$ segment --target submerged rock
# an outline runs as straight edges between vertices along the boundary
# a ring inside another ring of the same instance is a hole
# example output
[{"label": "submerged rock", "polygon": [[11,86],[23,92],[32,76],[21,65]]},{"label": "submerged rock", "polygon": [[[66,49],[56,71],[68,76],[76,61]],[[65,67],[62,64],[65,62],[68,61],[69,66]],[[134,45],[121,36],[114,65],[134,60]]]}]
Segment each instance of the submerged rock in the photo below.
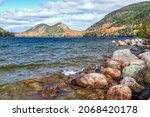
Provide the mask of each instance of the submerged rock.
[{"label": "submerged rock", "polygon": [[29,86],[34,89],[34,90],[38,92],[41,91],[42,91],[42,85],[40,83],[36,82],[32,83],[30,83]]},{"label": "submerged rock", "polygon": [[130,100],[132,97],[132,92],[130,88],[126,85],[115,85],[117,86],[112,86],[107,92],[107,100]]},{"label": "submerged rock", "polygon": [[138,59],[134,54],[133,55],[129,49],[124,49],[122,50],[118,50],[113,53],[112,60],[118,61],[122,63],[127,63],[125,62],[131,63],[133,61],[138,60]]},{"label": "submerged rock", "polygon": [[44,87],[42,93],[42,97],[49,99],[51,99],[57,96],[57,86],[55,85],[47,85],[45,86]]},{"label": "submerged rock", "polygon": [[76,85],[82,87],[90,87],[94,88],[101,89],[105,88],[108,84],[106,78],[103,74],[97,73],[89,73],[91,74],[87,74],[82,77],[73,79],[71,82],[71,84]]},{"label": "submerged rock", "polygon": [[144,88],[142,85],[138,84],[134,78],[128,77],[127,77],[123,78],[123,80],[121,82],[122,85],[126,85],[134,92],[141,92]]}]

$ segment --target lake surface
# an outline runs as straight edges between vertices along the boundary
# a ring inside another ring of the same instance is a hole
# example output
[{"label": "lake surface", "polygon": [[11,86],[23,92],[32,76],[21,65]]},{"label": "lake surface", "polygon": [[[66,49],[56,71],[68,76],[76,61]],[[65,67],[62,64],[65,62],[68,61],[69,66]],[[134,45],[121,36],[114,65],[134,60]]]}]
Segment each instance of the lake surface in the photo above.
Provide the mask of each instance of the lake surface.
[{"label": "lake surface", "polygon": [[109,53],[119,48],[117,47],[112,45],[111,42],[113,40],[122,40],[126,38],[98,38],[94,37],[90,38],[85,37],[83,38],[0,38],[0,84],[13,83],[22,80],[26,79],[30,79],[32,77],[49,74],[60,71],[66,74],[73,73],[80,71],[92,65],[96,65],[98,63]]}]

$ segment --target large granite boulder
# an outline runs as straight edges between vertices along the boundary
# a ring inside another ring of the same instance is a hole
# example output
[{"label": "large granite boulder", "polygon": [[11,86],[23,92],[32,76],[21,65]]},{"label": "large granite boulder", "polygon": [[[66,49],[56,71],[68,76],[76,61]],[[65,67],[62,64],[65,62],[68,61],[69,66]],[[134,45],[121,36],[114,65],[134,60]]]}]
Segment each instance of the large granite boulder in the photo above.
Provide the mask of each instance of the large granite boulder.
[{"label": "large granite boulder", "polygon": [[128,77],[124,77],[122,81],[121,82],[122,85],[126,85],[134,92],[141,92],[144,88],[142,85],[138,84],[134,78]]},{"label": "large granite boulder", "polygon": [[123,76],[128,77],[134,77],[138,75],[136,74],[140,73],[138,72],[144,68],[144,66],[142,65],[131,65],[124,67],[122,73],[123,71]]},{"label": "large granite boulder", "polygon": [[117,86],[112,86],[107,92],[107,99],[110,100],[130,100],[132,97],[132,92],[130,88],[126,85],[115,85]]},{"label": "large granite boulder", "polygon": [[150,51],[146,52],[145,52],[139,55],[140,58],[145,61],[147,65],[150,65]]},{"label": "large granite boulder", "polygon": [[136,65],[143,66],[144,67],[145,65],[145,61],[141,60],[137,60],[132,62],[131,61],[130,65]]},{"label": "large granite boulder", "polygon": [[97,73],[89,73],[91,74],[87,74],[82,77],[73,79],[71,82],[72,85],[74,85],[82,87],[91,87],[97,89],[101,89],[105,88],[108,84],[106,78],[103,74]]},{"label": "large granite boulder", "polygon": [[147,66],[145,67],[141,70],[139,71],[135,78],[136,78],[136,80],[142,84],[144,84],[148,86],[150,86],[150,66]]},{"label": "large granite boulder", "polygon": [[106,67],[103,71],[104,74],[106,75],[110,75],[114,80],[118,79],[121,75],[121,71],[117,69],[107,68]]},{"label": "large granite boulder", "polygon": [[107,61],[107,67],[115,69],[119,69],[120,71],[121,67],[121,63],[120,63],[116,61],[111,60]]},{"label": "large granite boulder", "polygon": [[124,49],[122,50],[118,50],[113,53],[112,60],[118,61],[122,63],[127,63],[125,62],[131,63],[133,61],[138,60],[138,59],[134,54],[133,55],[129,49]]}]

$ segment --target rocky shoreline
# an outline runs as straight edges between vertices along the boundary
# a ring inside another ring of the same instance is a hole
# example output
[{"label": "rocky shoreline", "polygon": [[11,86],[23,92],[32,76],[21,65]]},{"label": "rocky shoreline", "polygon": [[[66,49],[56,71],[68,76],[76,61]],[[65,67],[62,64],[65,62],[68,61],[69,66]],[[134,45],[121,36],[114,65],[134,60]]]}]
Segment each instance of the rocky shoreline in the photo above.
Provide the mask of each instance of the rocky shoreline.
[{"label": "rocky shoreline", "polygon": [[0,99],[6,100],[17,99],[25,99],[23,100],[32,99],[55,99],[55,100],[59,99],[66,100],[75,99],[102,100],[146,100],[150,99],[150,40],[139,40],[134,39],[134,41],[132,40],[119,41],[117,42],[113,41],[112,43],[118,46],[131,46],[131,49],[123,49],[115,51],[110,55],[107,56],[103,62],[97,65],[94,68],[86,69],[79,73],[72,75],[65,76],[62,72],[44,76],[32,78],[28,80],[21,81],[14,84],[10,84],[0,85]]}]

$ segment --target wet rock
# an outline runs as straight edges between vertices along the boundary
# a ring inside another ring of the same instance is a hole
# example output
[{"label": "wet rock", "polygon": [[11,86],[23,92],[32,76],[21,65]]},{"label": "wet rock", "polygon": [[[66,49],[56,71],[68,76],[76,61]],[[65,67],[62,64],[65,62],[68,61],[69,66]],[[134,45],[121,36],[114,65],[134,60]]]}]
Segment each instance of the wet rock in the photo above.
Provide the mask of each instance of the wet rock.
[{"label": "wet rock", "polygon": [[22,82],[26,84],[35,83],[36,81],[32,79],[27,79],[29,80],[23,80]]},{"label": "wet rock", "polygon": [[42,91],[42,85],[40,83],[36,82],[32,83],[30,83],[29,86],[34,89],[34,90],[38,92],[41,91]]},{"label": "wet rock", "polygon": [[130,100],[132,97],[132,92],[130,88],[126,85],[115,85],[117,86],[112,86],[107,92],[107,100]]},{"label": "wet rock", "polygon": [[87,99],[93,100],[97,100],[99,98],[97,94],[95,93],[91,93],[93,94],[88,95]]},{"label": "wet rock", "polygon": [[120,63],[116,61],[110,60],[111,61],[107,61],[107,65],[109,68],[118,69],[120,70],[121,68],[121,63]]},{"label": "wet rock", "polygon": [[144,88],[142,85],[138,84],[134,78],[128,77],[127,77],[123,78],[123,80],[121,82],[122,85],[126,85],[134,92],[141,92]]},{"label": "wet rock", "polygon": [[104,69],[104,73],[105,75],[109,75],[114,79],[118,79],[121,75],[121,71],[117,69],[107,68]]},{"label": "wet rock", "polygon": [[132,65],[124,67],[122,73],[123,71],[123,76],[128,77],[133,77],[137,76],[138,72],[144,68],[144,66],[136,65]]},{"label": "wet rock", "polygon": [[99,64],[96,64],[95,69],[95,73],[100,73],[100,70],[101,68]]},{"label": "wet rock", "polygon": [[131,45],[135,46],[136,44],[136,40],[132,39],[131,41]]},{"label": "wet rock", "polygon": [[106,91],[99,89],[95,89],[95,93],[98,95],[98,99],[102,100],[106,99]]},{"label": "wet rock", "polygon": [[118,42],[119,46],[127,46],[128,44],[126,42],[122,41],[119,40]]},{"label": "wet rock", "polygon": [[44,86],[42,93],[42,97],[49,99],[51,99],[57,96],[57,85],[48,85]]},{"label": "wet rock", "polygon": [[62,88],[66,88],[68,85],[65,83],[58,83],[57,86],[58,89]]},{"label": "wet rock", "polygon": [[81,88],[76,90],[76,94],[78,95],[79,99],[86,99],[95,100],[99,99],[104,100],[106,98],[106,94],[103,90],[99,89],[95,89],[85,88]]},{"label": "wet rock", "polygon": [[133,55],[129,49],[125,49],[121,50],[118,50],[113,53],[112,60],[118,61],[122,63],[128,62],[129,63],[133,61],[138,60],[138,59],[134,54]]},{"label": "wet rock", "polygon": [[102,89],[100,88],[105,88],[108,84],[106,78],[103,74],[97,73],[89,73],[91,74],[87,74],[82,77],[73,79],[71,82],[72,85],[76,85],[82,87],[90,87],[100,89],[98,88]]},{"label": "wet rock", "polygon": [[139,55],[140,58],[145,61],[147,65],[150,65],[150,51],[146,52],[145,52]]},{"label": "wet rock", "polygon": [[130,39],[126,39],[125,42],[128,44],[130,44]]}]

